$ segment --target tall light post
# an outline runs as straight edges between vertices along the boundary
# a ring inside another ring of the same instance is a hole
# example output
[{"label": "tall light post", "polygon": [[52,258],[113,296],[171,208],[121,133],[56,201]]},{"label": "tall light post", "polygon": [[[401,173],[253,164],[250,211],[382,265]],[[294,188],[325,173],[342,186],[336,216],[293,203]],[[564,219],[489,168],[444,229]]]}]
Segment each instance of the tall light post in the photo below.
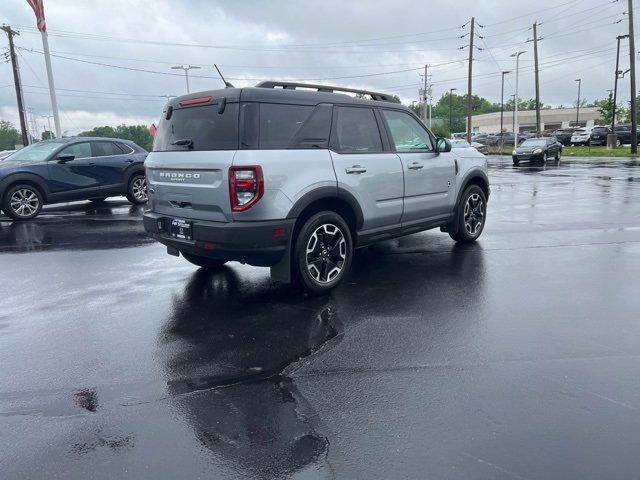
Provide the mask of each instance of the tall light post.
[{"label": "tall light post", "polygon": [[519,143],[517,142],[519,131],[519,126],[517,117],[518,113],[518,90],[519,68],[519,56],[527,51],[519,51],[510,55],[510,57],[516,57],[516,79],[514,103],[514,124],[513,122],[514,128],[514,144]]},{"label": "tall light post", "polygon": [[198,69],[202,68],[200,66],[192,65],[179,65],[177,66],[172,66],[171,69],[178,70],[183,70],[185,74],[186,84],[187,93],[190,93],[188,71],[191,69]]},{"label": "tall light post", "polygon": [[450,95],[449,99],[450,119],[449,125],[450,129],[450,133],[453,134],[452,127],[452,93],[458,89],[456,88],[450,88],[450,92],[449,90]]},{"label": "tall light post", "polygon": [[574,80],[578,83],[577,103],[576,106],[576,126],[579,126],[579,118],[580,100],[581,80],[580,78]]},{"label": "tall light post", "polygon": [[[512,112],[512,131],[515,132],[515,102],[516,96],[515,94],[511,94],[513,95],[509,95],[513,98],[514,102],[514,109]],[[514,135],[514,137],[514,143],[516,140]]]},{"label": "tall light post", "polygon": [[504,78],[506,74],[510,73],[510,71],[502,71],[501,92],[501,101],[500,124],[500,130],[501,148],[501,152],[504,145],[503,130],[503,124],[504,102]]}]

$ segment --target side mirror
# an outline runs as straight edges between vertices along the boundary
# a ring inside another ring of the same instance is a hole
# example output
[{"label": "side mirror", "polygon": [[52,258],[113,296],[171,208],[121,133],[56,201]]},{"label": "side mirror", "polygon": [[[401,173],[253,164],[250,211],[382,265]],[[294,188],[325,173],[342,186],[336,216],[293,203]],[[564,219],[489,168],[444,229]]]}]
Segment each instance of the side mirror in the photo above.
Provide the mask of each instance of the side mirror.
[{"label": "side mirror", "polygon": [[451,143],[448,139],[441,137],[440,137],[436,139],[436,149],[437,153],[450,152],[452,148]]},{"label": "side mirror", "polygon": [[75,156],[76,155],[68,154],[64,154],[56,157],[57,162],[63,164],[68,162],[74,160]]}]

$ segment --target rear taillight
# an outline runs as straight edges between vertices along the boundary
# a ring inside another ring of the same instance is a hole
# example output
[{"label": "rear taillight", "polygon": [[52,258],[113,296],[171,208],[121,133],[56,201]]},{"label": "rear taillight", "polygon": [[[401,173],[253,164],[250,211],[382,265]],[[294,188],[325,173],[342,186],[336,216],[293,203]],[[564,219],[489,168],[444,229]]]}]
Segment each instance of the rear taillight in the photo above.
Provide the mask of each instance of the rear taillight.
[{"label": "rear taillight", "polygon": [[232,211],[237,212],[245,211],[259,201],[264,192],[264,183],[262,169],[260,166],[238,166],[229,168],[229,187],[230,199]]}]

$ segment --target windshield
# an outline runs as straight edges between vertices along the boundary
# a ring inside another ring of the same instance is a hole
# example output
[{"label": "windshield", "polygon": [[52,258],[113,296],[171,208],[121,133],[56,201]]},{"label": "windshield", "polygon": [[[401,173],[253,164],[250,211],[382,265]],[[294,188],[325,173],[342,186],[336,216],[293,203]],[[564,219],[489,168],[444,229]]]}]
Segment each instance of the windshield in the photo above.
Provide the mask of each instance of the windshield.
[{"label": "windshield", "polygon": [[522,147],[537,146],[542,146],[546,145],[546,140],[544,139],[528,139],[523,141],[521,145]]},{"label": "windshield", "polygon": [[46,160],[49,156],[52,153],[63,145],[66,141],[46,141],[40,142],[25,147],[12,154],[4,160],[8,162],[38,162]]}]

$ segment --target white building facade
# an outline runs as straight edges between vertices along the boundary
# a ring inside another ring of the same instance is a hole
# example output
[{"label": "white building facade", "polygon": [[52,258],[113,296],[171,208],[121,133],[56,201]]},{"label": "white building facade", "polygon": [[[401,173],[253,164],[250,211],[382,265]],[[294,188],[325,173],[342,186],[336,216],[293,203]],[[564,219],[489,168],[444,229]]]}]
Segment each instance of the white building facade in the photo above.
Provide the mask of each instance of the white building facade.
[{"label": "white building facade", "polygon": [[[598,112],[596,107],[582,107],[579,112],[578,120],[576,123],[576,108],[566,108],[544,109],[540,109],[541,123],[541,131],[548,130],[553,130],[575,126],[584,126],[591,127],[602,123],[601,119],[602,115]],[[472,117],[472,131],[482,133],[496,133],[500,132],[500,111],[486,114],[476,115]],[[518,112],[519,132],[536,131],[536,110],[526,110]],[[509,132],[513,132],[513,111],[504,111],[503,124],[503,130]]]}]

